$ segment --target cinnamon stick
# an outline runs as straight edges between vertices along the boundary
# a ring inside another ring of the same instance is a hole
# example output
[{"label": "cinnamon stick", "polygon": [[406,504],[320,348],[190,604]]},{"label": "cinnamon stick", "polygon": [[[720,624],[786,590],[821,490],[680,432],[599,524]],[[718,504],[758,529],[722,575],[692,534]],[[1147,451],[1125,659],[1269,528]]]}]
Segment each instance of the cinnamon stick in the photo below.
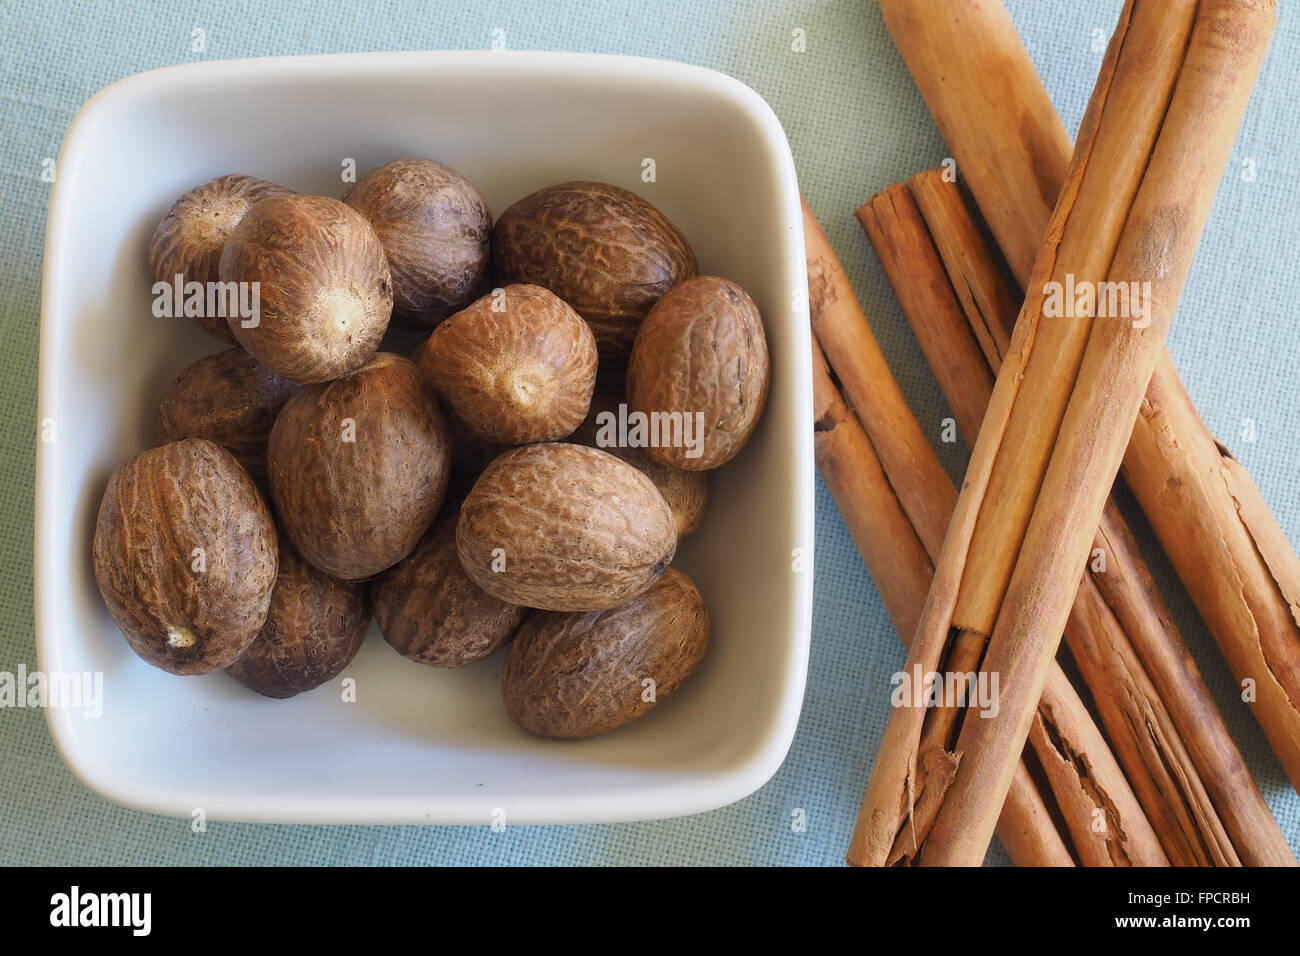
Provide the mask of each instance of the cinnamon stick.
[{"label": "cinnamon stick", "polygon": [[921,428],[911,412],[840,265],[804,199],[803,210],[806,238],[811,225],[815,235],[805,242],[819,253],[818,258],[809,257],[808,277],[812,328],[843,385],[845,396],[877,450],[884,471],[899,480],[892,486],[928,554],[938,554],[958,495]]},{"label": "cinnamon stick", "polygon": [[1075,862],[1050,814],[1048,807],[1022,760],[1018,765],[995,832],[1014,865],[1024,867],[1051,867],[1074,866]]},{"label": "cinnamon stick", "polygon": [[[1124,464],[1124,476],[1239,682],[1251,681],[1251,708],[1293,784],[1300,789],[1300,561],[1248,474],[1206,428],[1166,352],[1162,350],[1133,430]],[[995,0],[946,0],[940,3],[879,0],[885,21],[957,163],[958,175],[966,182],[1019,283],[1027,282],[1039,244],[1063,185],[1072,144],[1003,5]]]},{"label": "cinnamon stick", "polygon": [[851,536],[871,576],[882,601],[901,638],[914,634],[933,570],[931,560],[883,470],[878,455],[856,415],[847,406],[828,369],[822,349],[813,336],[814,447],[818,470],[840,509]]},{"label": "cinnamon stick", "polygon": [[[914,633],[932,574],[932,559],[939,551],[928,552],[913,522],[928,520],[946,523],[956,492],[943,470],[928,465],[924,473],[942,475],[937,485],[908,472],[886,473],[876,445],[836,387],[816,335],[813,342],[814,430],[817,467],[836,501],[900,637]],[[1166,862],[1157,839],[1114,758],[1078,697],[1061,689],[1068,681],[1044,697],[1041,720],[1066,752],[1083,756],[1077,761],[1061,758],[1046,793],[1040,792],[1026,768],[1020,766],[1001,812],[997,832],[1013,861],[1020,866],[1072,866],[1073,858],[1047,807],[1049,801],[1072,834],[1086,835],[1086,845],[1073,851],[1082,859],[1116,865],[1160,865]],[[839,261],[805,200],[804,213],[812,320],[822,329],[849,316],[856,322],[862,313]],[[859,383],[859,394],[873,387],[896,403],[889,415],[876,415],[873,421],[909,421],[919,430],[886,366],[887,383]],[[883,364],[883,358],[864,318],[855,341]],[[904,508],[894,488],[911,486],[914,500],[927,499],[913,519]],[[896,443],[888,429],[879,432],[880,447]],[[1092,829],[1098,810],[1109,825],[1099,831]],[[938,463],[927,442],[917,453]],[[862,365],[837,359],[851,374]],[[896,453],[891,460],[906,460]]]},{"label": "cinnamon stick", "polygon": [[[1287,843],[1251,777],[1155,586],[1124,521],[1111,501],[1093,543],[1093,556],[1064,635],[1095,701],[1116,752],[1172,864],[1179,865],[1297,865]],[[1020,295],[1005,279],[992,251],[987,247],[955,184],[932,170],[886,190],[858,210],[858,218],[870,238],[950,406],[966,439],[974,440],[1017,315],[1012,304]],[[987,354],[977,346],[977,337],[991,343]]]},{"label": "cinnamon stick", "polygon": [[[1127,785],[1117,786],[1124,778],[1117,768],[1114,778],[1108,780],[1089,765],[1089,755],[1107,749],[1100,731],[1087,715],[1085,707],[1059,667],[1052,666],[1048,673],[1042,696],[1030,724],[1028,740],[1059,798],[1068,802],[1063,813],[1082,864],[1086,866],[1126,865],[1129,861],[1114,856],[1135,837],[1123,831],[1129,820],[1150,819],[1144,816],[1137,797]],[[1158,834],[1143,832],[1142,838],[1154,841],[1147,851],[1152,858],[1159,853]],[[1149,860],[1137,865],[1155,865]]]},{"label": "cinnamon stick", "polygon": [[1200,612],[1293,786],[1300,790],[1300,560],[1250,476],[1205,426],[1172,365],[1158,365],[1135,425],[1125,463],[1125,477],[1175,569]]},{"label": "cinnamon stick", "polygon": [[[976,865],[982,860],[1026,739],[1114,479],[1275,21],[1273,6],[1244,0],[1127,1],[1103,65],[1067,177],[1028,285],[1029,294],[992,394],[907,666],[942,673],[954,644],[973,635],[988,639],[980,676],[1001,681],[996,715],[968,707],[950,755],[958,764],[931,820],[917,819],[917,768],[939,757],[920,748],[931,713],[918,705],[895,708],[866,796],[853,846],[864,862],[884,864],[899,834],[910,829],[926,865]],[[1104,288],[1137,282],[1142,298],[1132,314],[1107,314],[1103,299],[1080,300],[1069,322],[1053,315],[1052,289],[1082,283]]]}]

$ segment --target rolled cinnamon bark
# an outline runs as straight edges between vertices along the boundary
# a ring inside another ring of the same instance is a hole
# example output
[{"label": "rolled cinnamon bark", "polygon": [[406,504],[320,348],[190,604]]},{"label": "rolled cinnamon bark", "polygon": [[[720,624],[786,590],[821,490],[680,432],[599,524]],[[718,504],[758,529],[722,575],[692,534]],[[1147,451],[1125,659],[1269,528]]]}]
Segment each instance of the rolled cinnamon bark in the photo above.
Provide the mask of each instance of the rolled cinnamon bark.
[{"label": "rolled cinnamon bark", "polygon": [[[1132,432],[1123,474],[1240,684],[1249,681],[1255,697],[1248,703],[1295,787],[1300,785],[1300,560],[1246,471],[1211,434],[1197,412],[1167,352],[1162,349]],[[958,175],[965,181],[1017,279],[1026,284],[1064,179],[1072,144],[1004,6],[997,0],[944,0],[928,4],[911,0],[879,0],[885,21],[957,163]],[[1273,8],[1261,0],[1255,6]]]},{"label": "rolled cinnamon bark", "polygon": [[[896,470],[887,474],[876,448],[897,446],[895,433],[885,427],[874,442],[835,384],[816,335],[813,342],[814,432],[817,467],[833,496],[901,638],[914,633],[932,576],[934,552],[928,552],[915,525],[933,521],[928,537],[941,536],[957,494],[928,443],[914,448],[916,456],[889,455],[894,463],[929,458],[922,470]],[[1112,865],[1163,865],[1166,861],[1157,838],[1110,751],[1077,695],[1062,692],[1068,685],[1063,676],[1044,698],[1041,719],[1063,751],[1080,755],[1078,762],[1061,757],[1045,792],[1041,792],[1022,766],[1003,805],[997,831],[1014,863],[1023,866],[1074,865],[1065,837],[1087,833],[1087,846],[1075,851],[1082,859]],[[863,324],[854,339],[889,381],[860,382],[856,391],[879,403],[894,402],[887,414],[876,413],[873,422],[910,422],[909,428],[920,431],[886,365],[837,257],[805,201],[804,213],[813,323],[825,328],[849,316]],[[921,503],[914,517],[905,509],[894,489],[909,486],[913,503]],[[1062,836],[1047,808],[1049,801],[1066,824],[1069,833]],[[841,360],[840,367],[852,376],[864,366]],[[1109,825],[1101,830],[1091,829],[1099,813]],[[900,859],[910,851],[904,842],[897,848]]]},{"label": "rolled cinnamon bark", "polygon": [[[960,760],[930,819],[918,819],[915,782],[930,709],[917,706],[896,707],[888,726],[852,844],[864,862],[884,865],[904,830],[921,846],[920,863],[935,865],[977,865],[983,858],[1034,717],[1097,528],[1275,22],[1274,5],[1250,0],[1128,0],[1104,62],[1066,181],[1029,281],[1028,295],[990,402],[936,570],[923,620],[910,649],[908,668],[943,673],[953,648],[978,637],[988,640],[980,672],[1001,687],[995,714],[967,708],[952,754]],[[1052,297],[1079,285],[1134,288],[1142,296],[1133,312],[1107,313],[1101,297],[1079,300],[1073,316],[1055,314]]]},{"label": "rolled cinnamon bark", "polygon": [[1051,867],[1074,866],[1075,862],[1051,816],[1048,808],[1022,760],[1018,765],[998,822],[996,834],[1015,866],[1030,867]]},{"label": "rolled cinnamon bark", "polygon": [[853,411],[848,408],[828,369],[821,347],[813,336],[814,445],[817,468],[832,495],[897,632],[903,640],[915,631],[934,568],[930,559],[882,467],[878,454]]},{"label": "rolled cinnamon bark", "polygon": [[[1154,584],[1123,519],[1110,502],[1093,543],[1093,556],[1064,633],[1123,767],[1173,865],[1297,865],[1287,843],[1249,773]],[[858,210],[858,217],[873,244],[927,358],[968,442],[975,437],[1017,315],[1011,303],[1020,297],[982,237],[955,184],[931,170],[882,192]],[[977,345],[977,338],[990,342],[987,354]]]}]

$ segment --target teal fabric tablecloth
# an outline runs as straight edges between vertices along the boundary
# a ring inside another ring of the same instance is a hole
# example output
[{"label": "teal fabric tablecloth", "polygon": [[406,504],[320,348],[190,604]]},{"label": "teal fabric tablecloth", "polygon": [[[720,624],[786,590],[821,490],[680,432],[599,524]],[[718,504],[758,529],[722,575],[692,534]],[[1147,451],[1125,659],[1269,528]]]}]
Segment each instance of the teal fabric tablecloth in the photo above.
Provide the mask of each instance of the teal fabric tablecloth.
[{"label": "teal fabric tablecloth", "polygon": [[[49,188],[41,174],[78,107],[99,88],[135,72],[196,59],[391,49],[488,48],[501,29],[508,47],[636,54],[691,62],[726,72],[749,84],[771,103],[789,135],[804,190],[839,252],[913,409],[933,434],[946,411],[879,266],[850,213],[876,190],[942,160],[946,151],[872,3],[862,0],[728,0],[404,2],[341,4],[312,0],[166,3],[143,0],[7,0],[0,8],[0,165],[6,178],[0,196],[0,576],[0,671],[35,667],[31,588],[33,465],[39,425],[35,398],[42,253]],[[662,823],[544,828],[290,827],[212,823],[199,835],[188,824],[119,808],[85,790],[61,764],[38,710],[0,709],[0,864],[435,864],[834,864],[840,862],[889,709],[881,689],[903,661],[898,642],[830,497],[818,487],[813,649],[802,722],[788,758],[776,777],[756,794],[723,810]],[[1207,422],[1252,472],[1292,542],[1300,545],[1300,390],[1296,384],[1300,339],[1294,316],[1300,279],[1300,8],[1283,1],[1279,28],[1199,251],[1169,345]],[[1067,125],[1076,132],[1121,0],[1009,0],[1009,8]],[[1300,851],[1300,802],[1235,690],[1231,677],[1168,565],[1142,532],[1159,581],[1239,745],[1294,848]],[[954,477],[965,466],[961,451],[948,444],[941,452]],[[806,51],[791,49],[795,30],[806,31]],[[204,52],[193,52],[195,30],[203,30]],[[807,829],[790,826],[802,808]],[[995,845],[989,862],[1007,860]]]}]

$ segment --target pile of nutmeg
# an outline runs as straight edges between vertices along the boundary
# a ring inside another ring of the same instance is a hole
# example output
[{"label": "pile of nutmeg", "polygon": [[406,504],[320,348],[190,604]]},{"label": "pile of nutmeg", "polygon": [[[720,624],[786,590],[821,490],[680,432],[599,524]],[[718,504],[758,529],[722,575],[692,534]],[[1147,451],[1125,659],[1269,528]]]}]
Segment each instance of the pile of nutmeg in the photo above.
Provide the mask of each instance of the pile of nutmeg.
[{"label": "pile of nutmeg", "polygon": [[[762,320],[747,292],[726,279],[697,275],[696,256],[678,229],[647,201],[623,188],[589,181],[546,187],[516,202],[495,222],[475,187],[451,168],[429,160],[403,158],[369,172],[337,199],[301,194],[245,175],[225,175],[180,196],[157,228],[148,250],[156,300],[234,347],[190,364],[166,390],[155,418],[155,446],[121,464],[104,492],[93,540],[95,575],[109,611],[140,658],[175,674],[200,674],[222,669],[260,694],[285,698],[332,681],[349,665],[375,616],[388,643],[410,660],[439,668],[470,665],[510,643],[502,674],[503,699],[514,722],[541,735],[581,738],[613,729],[649,710],[694,671],[709,641],[708,609],[689,577],[669,568],[680,538],[698,528],[706,500],[705,472],[730,460],[747,441],[767,401],[769,361]],[[429,333],[407,357],[379,349],[390,324]]]}]

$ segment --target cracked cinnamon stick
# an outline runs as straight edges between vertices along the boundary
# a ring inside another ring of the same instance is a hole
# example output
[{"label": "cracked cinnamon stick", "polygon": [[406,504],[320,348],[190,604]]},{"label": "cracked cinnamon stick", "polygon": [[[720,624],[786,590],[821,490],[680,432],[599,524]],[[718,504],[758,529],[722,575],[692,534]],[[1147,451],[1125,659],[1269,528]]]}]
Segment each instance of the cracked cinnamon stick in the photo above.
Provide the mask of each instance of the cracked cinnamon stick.
[{"label": "cracked cinnamon stick", "polygon": [[841,513],[897,632],[903,640],[915,631],[934,567],[884,471],[878,455],[855,413],[848,408],[827,367],[823,352],[814,334],[813,341],[814,442],[817,467]]},{"label": "cracked cinnamon stick", "polygon": [[[1167,352],[1162,349],[1131,436],[1124,464],[1124,476],[1240,684],[1250,680],[1255,696],[1249,705],[1293,784],[1300,790],[1300,560],[1249,476],[1204,425]],[[1064,180],[1072,144],[1004,6],[996,0],[879,0],[885,21],[957,163],[958,174],[967,184],[1019,283],[1026,282]]]},{"label": "cracked cinnamon stick", "polygon": [[[823,330],[847,322],[862,324],[854,333],[827,336],[838,347],[849,341],[887,378],[858,383],[854,391],[876,405],[893,403],[887,414],[870,416],[877,434],[869,436],[857,414],[845,401],[829,369],[817,336],[813,335],[814,433],[817,466],[842,514],[901,638],[914,633],[931,579],[938,544],[929,552],[916,526],[932,522],[924,537],[941,538],[957,493],[927,442],[910,456],[878,454],[877,449],[896,446],[896,432],[882,423],[910,422],[909,428],[921,433],[886,365],[837,257],[805,201],[804,214],[812,323]],[[1166,862],[1156,837],[1113,756],[1064,676],[1044,698],[1042,721],[1081,761],[1061,760],[1040,791],[1025,765],[1019,766],[999,818],[997,832],[1014,863],[1023,866],[1072,866],[1075,859],[1109,865],[1161,865]],[[851,361],[837,349],[831,353],[848,375],[860,374],[863,364]],[[897,462],[931,458],[924,471],[898,470]],[[916,516],[909,515],[895,489],[909,486]],[[1053,811],[1068,829],[1063,837],[1053,817]],[[887,458],[897,464],[889,475],[881,462]],[[1095,828],[1098,812],[1106,825]],[[909,850],[905,843],[898,847],[900,856]]]},{"label": "cracked cinnamon stick", "polygon": [[[1124,520],[1108,502],[1085,576],[1064,635],[1092,695],[1115,751],[1173,865],[1297,865],[1285,839],[1251,777],[1154,584]],[[938,171],[928,171],[883,191],[858,210],[859,216],[967,442],[976,436],[1016,319],[1014,303],[1021,294],[1005,280],[993,252],[986,245],[957,188]]]},{"label": "cracked cinnamon stick", "polygon": [[[1111,774],[1094,765],[1093,755],[1109,751],[1099,729],[1087,715],[1087,709],[1059,667],[1050,668],[1036,712],[1032,715],[1028,741],[1051,784],[1054,793],[1071,804],[1062,809],[1082,865],[1089,866],[1157,865],[1159,837],[1152,829],[1149,835],[1144,825],[1140,833],[1127,832],[1133,821],[1149,824],[1139,801],[1117,766]],[[1149,858],[1138,863],[1125,855],[1135,841],[1153,841],[1145,850]]]},{"label": "cracked cinnamon stick", "polygon": [[[1250,0],[1127,0],[1106,55],[1066,180],[1028,284],[1028,294],[980,431],[907,667],[942,673],[955,645],[975,638],[987,641],[980,673],[1001,686],[996,714],[967,707],[950,753],[958,765],[931,819],[916,819],[916,785],[927,724],[935,715],[923,705],[895,708],[869,784],[853,846],[862,861],[883,866],[900,834],[912,831],[922,865],[979,865],[987,848],[1046,682],[1108,497],[1275,22],[1274,5]],[[1060,288],[1083,288],[1135,288],[1133,311],[1109,312],[1101,295],[1077,301],[1073,315],[1055,313]]]}]

